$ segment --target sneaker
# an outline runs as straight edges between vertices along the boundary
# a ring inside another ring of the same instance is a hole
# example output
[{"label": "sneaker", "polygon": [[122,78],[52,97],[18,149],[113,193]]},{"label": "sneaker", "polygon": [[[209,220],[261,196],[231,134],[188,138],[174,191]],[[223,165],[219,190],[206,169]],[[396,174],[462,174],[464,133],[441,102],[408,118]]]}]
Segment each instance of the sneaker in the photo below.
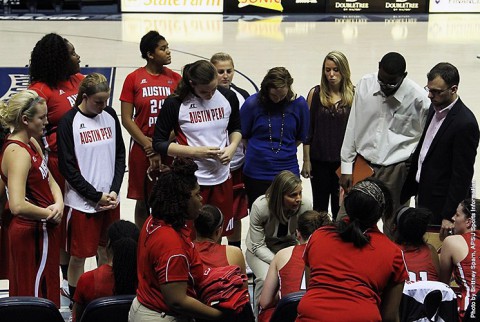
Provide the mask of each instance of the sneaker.
[{"label": "sneaker", "polygon": [[247,276],[249,276],[253,275],[253,272],[247,263],[246,265],[246,272]]},{"label": "sneaker", "polygon": [[70,295],[69,290],[68,281],[64,279],[65,280],[62,280],[60,288],[60,292],[61,296],[63,296],[69,299],[70,299]]}]

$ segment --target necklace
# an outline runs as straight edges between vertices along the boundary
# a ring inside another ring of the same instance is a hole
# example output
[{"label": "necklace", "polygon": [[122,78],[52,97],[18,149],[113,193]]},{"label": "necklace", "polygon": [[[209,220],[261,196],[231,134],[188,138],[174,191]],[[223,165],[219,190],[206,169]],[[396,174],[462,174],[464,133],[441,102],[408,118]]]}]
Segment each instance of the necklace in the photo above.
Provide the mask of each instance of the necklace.
[{"label": "necklace", "polygon": [[282,112],[282,118],[281,123],[280,136],[279,143],[277,148],[274,148],[274,145],[272,137],[272,130],[271,115],[269,111],[268,116],[268,120],[269,136],[272,153],[273,151],[276,155],[281,149],[283,138],[284,128],[285,114],[286,113]]}]

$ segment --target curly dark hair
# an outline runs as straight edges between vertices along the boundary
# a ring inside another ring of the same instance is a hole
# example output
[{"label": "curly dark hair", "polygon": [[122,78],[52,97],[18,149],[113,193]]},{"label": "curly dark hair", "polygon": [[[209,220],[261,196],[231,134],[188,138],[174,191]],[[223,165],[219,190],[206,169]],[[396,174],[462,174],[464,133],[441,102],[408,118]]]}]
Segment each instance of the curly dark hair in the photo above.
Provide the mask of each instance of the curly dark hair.
[{"label": "curly dark hair", "polygon": [[68,40],[55,33],[50,33],[41,38],[36,44],[31,53],[29,71],[31,83],[36,82],[43,82],[52,88],[56,88],[59,82],[63,81],[68,79],[72,72],[71,61],[67,45]]},{"label": "curly dark hair", "polygon": [[135,294],[138,282],[137,277],[137,269],[136,265],[137,253],[137,244],[139,236],[139,230],[137,226],[131,222],[123,220],[119,220],[110,225],[108,232],[109,241],[108,250],[112,252],[113,256],[112,269],[113,269],[115,284],[114,295],[122,295]]},{"label": "curly dark hair", "polygon": [[177,230],[184,226],[188,207],[188,202],[191,197],[191,193],[198,185],[195,171],[199,168],[191,158],[176,158],[169,171],[161,172],[154,186],[149,199],[149,204],[151,205],[152,217],[163,220]]}]

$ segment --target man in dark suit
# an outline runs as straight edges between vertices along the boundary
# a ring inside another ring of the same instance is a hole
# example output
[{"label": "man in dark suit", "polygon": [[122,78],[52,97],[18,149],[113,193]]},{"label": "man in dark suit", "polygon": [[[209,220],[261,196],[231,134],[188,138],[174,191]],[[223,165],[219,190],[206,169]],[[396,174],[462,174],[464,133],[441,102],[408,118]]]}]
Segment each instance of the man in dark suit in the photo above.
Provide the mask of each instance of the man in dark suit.
[{"label": "man in dark suit", "polygon": [[401,201],[405,202],[412,196],[417,195],[418,206],[430,209],[434,215],[431,224],[441,225],[440,236],[444,235],[454,227],[451,217],[455,214],[457,206],[469,193],[474,170],[474,165],[477,148],[479,141],[479,128],[475,116],[463,103],[457,93],[459,81],[459,74],[457,68],[449,63],[439,63],[427,74],[428,84],[425,88],[431,101],[431,105],[426,125],[419,143],[413,155],[411,166],[402,190]]}]

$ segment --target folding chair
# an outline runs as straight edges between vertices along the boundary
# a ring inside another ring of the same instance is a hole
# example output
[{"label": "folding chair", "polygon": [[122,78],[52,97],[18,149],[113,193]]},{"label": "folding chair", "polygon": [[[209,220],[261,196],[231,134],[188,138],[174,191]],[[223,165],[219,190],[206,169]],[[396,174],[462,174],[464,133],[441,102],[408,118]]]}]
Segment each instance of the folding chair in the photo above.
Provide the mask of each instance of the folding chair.
[{"label": "folding chair", "polygon": [[100,298],[93,301],[88,304],[84,311],[80,320],[80,322],[128,322],[128,313],[133,300],[136,295],[118,295],[116,296],[112,296]]},{"label": "folding chair", "polygon": [[301,291],[288,294],[279,301],[271,318],[270,322],[294,322],[297,316],[297,307],[301,299],[304,295],[306,291]]},{"label": "folding chair", "polygon": [[0,298],[0,317],[2,321],[31,322],[64,322],[64,319],[58,309],[53,302],[47,299],[28,296],[17,296],[11,297]]}]

